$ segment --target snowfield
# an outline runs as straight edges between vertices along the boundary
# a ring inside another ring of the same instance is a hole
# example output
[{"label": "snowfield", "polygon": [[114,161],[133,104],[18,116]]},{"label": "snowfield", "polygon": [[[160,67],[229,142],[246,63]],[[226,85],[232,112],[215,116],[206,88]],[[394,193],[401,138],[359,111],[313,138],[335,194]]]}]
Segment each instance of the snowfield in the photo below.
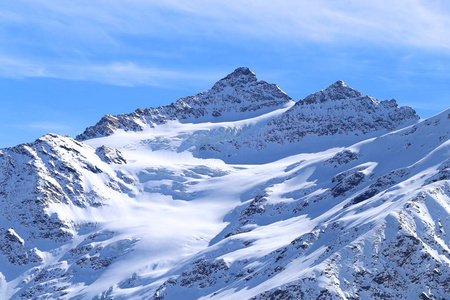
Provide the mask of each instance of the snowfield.
[{"label": "snowfield", "polygon": [[420,119],[411,108],[398,107],[395,101],[379,101],[350,88],[340,81],[295,103],[276,86],[259,80],[248,68],[239,68],[216,84],[212,89],[194,96],[183,98],[171,105],[117,116],[107,116],[76,139],[50,133],[34,142],[0,150],[0,299],[379,299],[448,299],[450,294],[450,127],[450,109],[428,119]]}]

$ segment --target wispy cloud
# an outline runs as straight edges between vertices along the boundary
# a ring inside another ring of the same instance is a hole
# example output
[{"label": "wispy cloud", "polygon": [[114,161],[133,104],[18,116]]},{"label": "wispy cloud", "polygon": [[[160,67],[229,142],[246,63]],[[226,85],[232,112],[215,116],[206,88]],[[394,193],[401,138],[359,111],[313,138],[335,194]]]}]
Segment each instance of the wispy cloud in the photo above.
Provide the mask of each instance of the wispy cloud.
[{"label": "wispy cloud", "polygon": [[22,127],[30,129],[42,130],[51,131],[58,131],[71,129],[71,127],[64,124],[52,122],[31,122],[33,123],[29,123],[22,125]]},{"label": "wispy cloud", "polygon": [[229,38],[246,36],[285,39],[305,38],[317,41],[330,41],[348,43],[359,43],[354,38],[362,40],[400,45],[409,45],[446,50],[450,48],[450,4],[440,1],[436,2],[420,0],[361,1],[355,0],[333,1],[328,0],[306,1],[284,1],[250,0],[246,1],[232,0],[207,1],[199,0],[186,1],[174,0],[160,1],[118,0],[104,1],[100,0],[75,2],[67,1],[40,1],[38,6],[48,19],[38,15],[25,20],[41,26],[43,30],[61,30],[65,32],[76,33],[69,38],[103,41],[114,43],[118,34],[125,34],[154,36],[164,35],[183,36],[187,35],[215,36],[221,40],[224,34]]},{"label": "wispy cloud", "polygon": [[40,65],[29,62],[5,58],[0,58],[0,77],[18,78],[35,77],[57,78],[64,79],[90,81],[122,86],[135,86],[139,85],[152,86],[163,86],[169,81],[185,80],[196,81],[211,81],[217,79],[223,74],[215,72],[195,72],[170,70],[155,68],[150,68],[137,65],[131,62],[113,62],[106,64],[96,64],[94,63],[83,65],[46,64]]},{"label": "wispy cloud", "polygon": [[48,74],[43,66],[36,65],[32,63],[28,63],[22,60],[6,57],[0,57],[0,76],[13,78],[34,77],[47,77],[51,75]]},{"label": "wispy cloud", "polygon": [[[169,31],[179,31],[185,34],[193,33],[199,27],[204,28],[203,34],[221,34],[217,37],[239,38],[243,36],[263,39],[288,40],[294,43],[307,40],[348,44],[357,44],[363,41],[379,44],[385,43],[397,46],[411,46],[444,51],[450,49],[450,4],[441,1],[437,2],[420,0],[361,1],[355,0],[333,1],[328,0],[306,1],[278,1],[256,0],[240,1],[236,0],[222,1],[206,1],[198,0],[188,1],[168,0],[157,6],[154,1],[147,2],[133,1],[135,5],[140,6],[145,15],[153,7],[162,7],[181,16],[176,25],[168,26]],[[157,22],[162,21],[157,18]]]},{"label": "wispy cloud", "polygon": [[97,81],[105,83],[127,86],[140,85],[160,86],[169,80],[177,80],[210,81],[218,78],[218,74],[212,73],[181,71],[175,71],[156,68],[150,68],[139,66],[131,62],[115,62],[105,65],[95,65],[76,67],[72,66],[63,68],[65,69],[62,73],[71,70],[72,74],[69,79]]},{"label": "wispy cloud", "polygon": [[208,80],[217,74],[206,74],[202,69],[188,70],[173,63],[166,64],[172,54],[177,56],[176,61],[190,61],[188,56],[182,57],[186,47],[202,43],[205,49],[211,41],[250,47],[255,42],[262,42],[275,47],[280,42],[291,47],[308,44],[357,47],[363,45],[367,47],[404,48],[438,52],[446,56],[450,47],[450,4],[442,1],[437,2],[421,0],[362,1],[356,0],[332,1],[326,0],[308,1],[226,0],[211,1],[195,0],[189,1],[171,0],[161,1],[125,0],[40,1],[19,0],[4,3],[0,16],[0,25],[3,29],[0,33],[0,75],[11,77],[53,77],[80,80],[88,80],[120,85],[162,85],[169,81],[183,79]]}]

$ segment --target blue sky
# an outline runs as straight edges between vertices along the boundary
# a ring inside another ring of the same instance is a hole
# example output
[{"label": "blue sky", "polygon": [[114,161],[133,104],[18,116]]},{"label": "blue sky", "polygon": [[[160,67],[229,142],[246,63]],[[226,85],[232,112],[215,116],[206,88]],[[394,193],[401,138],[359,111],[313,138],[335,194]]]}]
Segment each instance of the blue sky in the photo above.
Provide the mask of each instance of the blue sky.
[{"label": "blue sky", "polygon": [[181,97],[194,94],[210,88],[216,81],[240,66],[249,66],[261,79],[277,84],[296,101],[341,79],[358,90],[381,100],[396,98],[399,104],[412,106],[424,118],[450,107],[450,5],[448,1],[393,0],[387,1],[267,1],[263,0],[191,1],[98,0],[80,1],[58,0],[44,1],[0,0],[0,148],[31,141],[49,132],[75,136],[87,127],[96,123],[103,115],[130,112],[139,107],[151,107],[170,103]]}]

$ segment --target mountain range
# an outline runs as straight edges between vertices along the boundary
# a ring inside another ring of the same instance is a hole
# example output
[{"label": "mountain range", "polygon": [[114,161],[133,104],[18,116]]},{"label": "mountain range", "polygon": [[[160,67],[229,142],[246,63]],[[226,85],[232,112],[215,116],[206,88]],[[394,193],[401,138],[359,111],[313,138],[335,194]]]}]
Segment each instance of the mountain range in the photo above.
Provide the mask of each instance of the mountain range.
[{"label": "mountain range", "polygon": [[214,84],[211,89],[164,106],[136,110],[131,113],[105,116],[74,139],[68,136],[48,134],[32,142],[0,150],[0,299],[375,299],[448,299],[450,294],[450,164],[450,108],[428,119],[421,119],[411,107],[399,107],[395,100],[379,101],[356,90],[339,81],[298,101],[292,99],[276,85],[259,80],[249,68],[241,67]]}]

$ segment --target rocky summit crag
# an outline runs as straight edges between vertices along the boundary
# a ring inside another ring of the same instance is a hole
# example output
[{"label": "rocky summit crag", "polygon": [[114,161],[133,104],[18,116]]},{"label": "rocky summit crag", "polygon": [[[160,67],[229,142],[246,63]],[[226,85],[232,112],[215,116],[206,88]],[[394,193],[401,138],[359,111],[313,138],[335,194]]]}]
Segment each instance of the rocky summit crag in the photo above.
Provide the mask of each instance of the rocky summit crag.
[{"label": "rocky summit crag", "polygon": [[206,91],[157,108],[139,109],[132,113],[105,117],[74,139],[67,136],[48,134],[33,142],[0,150],[0,299],[399,299],[448,299],[450,291],[450,109],[428,119],[420,119],[412,108],[398,106],[395,100],[379,101],[347,86],[342,80],[295,102],[276,85],[261,81],[247,68],[238,68]]}]

